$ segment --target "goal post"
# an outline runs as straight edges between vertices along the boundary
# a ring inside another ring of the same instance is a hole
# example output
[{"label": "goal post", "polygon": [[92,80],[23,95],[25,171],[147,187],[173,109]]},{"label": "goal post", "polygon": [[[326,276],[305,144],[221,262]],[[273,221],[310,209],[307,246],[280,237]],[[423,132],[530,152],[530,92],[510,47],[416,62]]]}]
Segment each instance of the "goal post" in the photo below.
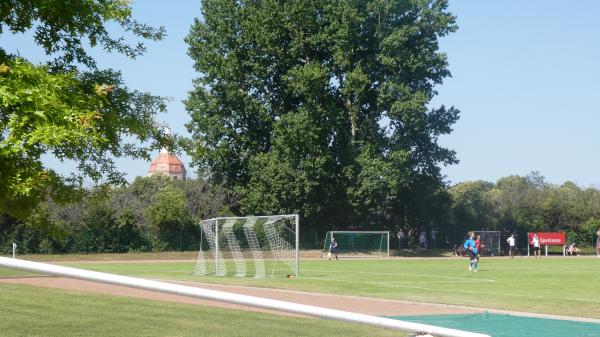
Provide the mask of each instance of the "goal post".
[{"label": "goal post", "polygon": [[329,252],[332,239],[335,239],[337,243],[337,256],[343,258],[378,258],[389,257],[390,231],[328,231],[325,236],[323,248],[321,254],[321,258],[327,256]]},{"label": "goal post", "polygon": [[295,214],[285,215],[234,217],[219,217],[200,221],[201,239],[199,252],[194,275],[214,275],[223,276],[228,275],[241,277],[252,276],[256,278],[271,277],[299,277],[299,215]]},{"label": "goal post", "polygon": [[476,235],[481,235],[481,254],[487,256],[501,256],[501,231],[482,231],[472,230]]}]

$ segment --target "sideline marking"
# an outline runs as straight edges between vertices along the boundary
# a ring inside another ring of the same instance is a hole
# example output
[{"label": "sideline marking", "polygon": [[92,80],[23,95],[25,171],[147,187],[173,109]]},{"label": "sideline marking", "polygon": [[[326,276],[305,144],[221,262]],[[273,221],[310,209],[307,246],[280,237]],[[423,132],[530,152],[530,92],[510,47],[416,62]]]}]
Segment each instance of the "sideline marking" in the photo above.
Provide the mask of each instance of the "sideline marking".
[{"label": "sideline marking", "polygon": [[[404,276],[425,277],[436,278],[449,279],[453,279],[469,281],[473,281],[473,278],[462,277],[446,276],[433,275],[423,274],[410,274],[398,272],[397,273],[379,272],[357,271],[332,271],[304,269],[302,270],[306,272],[325,273],[330,273],[363,274],[385,275]],[[476,280],[479,281],[496,282],[496,280],[494,279],[477,278]]]},{"label": "sideline marking", "polygon": [[[502,296],[508,296],[529,298],[546,299],[555,299],[552,297],[543,296],[535,295],[530,295],[520,294],[506,293],[502,292],[502,293],[482,291],[474,291],[454,289],[442,289],[423,287],[410,286],[396,285],[399,287],[414,289],[426,290],[430,290],[444,292],[453,292],[473,294],[482,294]],[[596,300],[573,298],[561,298],[560,301],[570,301],[568,300],[574,301],[594,303],[600,303],[600,300]]]},{"label": "sideline marking", "polygon": [[[392,286],[410,283],[416,283],[413,281],[408,281],[388,282],[366,281],[359,281],[339,279],[335,279],[319,277],[306,277],[304,276],[301,278],[306,279],[323,280],[327,281],[338,282],[357,283],[364,284],[387,285]],[[466,283],[466,280],[457,280],[455,281],[440,281],[418,282],[422,284],[425,283],[429,284],[440,283]]]},{"label": "sideline marking", "polygon": [[[454,292],[457,293],[478,294],[482,294],[498,296],[507,296],[527,298],[546,299],[552,299],[552,297],[536,295],[517,294],[511,293],[483,291],[476,291],[456,289],[444,289],[424,287],[404,285],[406,283],[416,283],[414,282],[380,282],[358,281],[340,279],[330,278],[304,277],[302,278],[324,280],[335,282],[363,283],[368,284],[378,284],[401,288],[416,289],[423,290],[436,291],[450,293]],[[569,301],[569,300],[573,301],[593,303],[600,303],[600,300],[585,299],[579,298],[561,298],[561,300]],[[419,283],[437,283],[435,282],[423,282],[419,281]],[[437,282],[438,283],[448,283],[449,281]],[[489,280],[487,281],[495,282],[495,280]],[[462,282],[452,282],[455,283],[464,283]],[[474,279],[466,279],[470,281]],[[465,279],[464,277],[459,279]],[[478,278],[477,281],[481,281]]]}]

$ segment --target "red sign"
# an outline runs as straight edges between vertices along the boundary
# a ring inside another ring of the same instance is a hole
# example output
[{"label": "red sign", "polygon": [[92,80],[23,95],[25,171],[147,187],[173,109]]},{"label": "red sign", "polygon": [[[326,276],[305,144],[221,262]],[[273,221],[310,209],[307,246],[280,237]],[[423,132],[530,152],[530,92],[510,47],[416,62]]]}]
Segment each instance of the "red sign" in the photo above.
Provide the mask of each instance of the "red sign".
[{"label": "red sign", "polygon": [[547,245],[566,245],[566,237],[565,233],[561,232],[541,232],[537,233],[528,233],[528,241],[531,245],[534,234],[538,234],[537,235],[540,241],[540,246]]}]

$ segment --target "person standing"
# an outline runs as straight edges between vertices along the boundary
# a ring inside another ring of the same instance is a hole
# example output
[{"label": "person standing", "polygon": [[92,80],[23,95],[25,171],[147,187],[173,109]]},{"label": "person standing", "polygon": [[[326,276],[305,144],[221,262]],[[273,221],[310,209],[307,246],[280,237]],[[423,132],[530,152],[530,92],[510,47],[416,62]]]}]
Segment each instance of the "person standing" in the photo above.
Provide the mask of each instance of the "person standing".
[{"label": "person standing", "polygon": [[481,235],[477,234],[479,235],[476,235],[475,245],[477,249],[477,257],[476,255],[477,265],[479,262],[482,251],[481,246]]},{"label": "person standing", "polygon": [[430,246],[433,248],[437,247],[436,246],[437,236],[437,232],[435,228],[432,228],[430,234],[431,242]]},{"label": "person standing", "polygon": [[514,234],[513,234],[506,240],[509,246],[509,256],[514,259],[514,255],[516,250],[516,244],[514,236]]},{"label": "person standing", "polygon": [[330,252],[329,260],[331,260],[331,257],[334,256],[336,260],[338,260],[337,251],[338,244],[337,243],[334,237],[333,239],[332,237],[329,250]]},{"label": "person standing", "polygon": [[470,263],[469,264],[469,271],[472,271],[477,272],[478,270],[478,252],[476,244],[474,239],[475,235],[473,232],[469,232],[469,239],[466,240],[463,247],[464,247],[465,251],[469,254]]},{"label": "person standing", "polygon": [[421,233],[419,237],[419,243],[421,248],[423,249],[427,249],[427,239],[425,231],[421,231]]},{"label": "person standing", "polygon": [[533,247],[534,257],[536,258],[540,257],[540,255],[541,247],[539,238],[535,232],[531,243]]},{"label": "person standing", "polygon": [[597,255],[600,259],[600,228],[599,228],[596,233],[597,237],[596,243]]},{"label": "person standing", "polygon": [[397,234],[398,242],[398,248],[400,249],[404,249],[404,245],[406,237],[403,229],[401,228]]},{"label": "person standing", "polygon": [[476,237],[475,241],[478,252],[481,253],[481,235],[477,234],[479,235],[476,235]]}]

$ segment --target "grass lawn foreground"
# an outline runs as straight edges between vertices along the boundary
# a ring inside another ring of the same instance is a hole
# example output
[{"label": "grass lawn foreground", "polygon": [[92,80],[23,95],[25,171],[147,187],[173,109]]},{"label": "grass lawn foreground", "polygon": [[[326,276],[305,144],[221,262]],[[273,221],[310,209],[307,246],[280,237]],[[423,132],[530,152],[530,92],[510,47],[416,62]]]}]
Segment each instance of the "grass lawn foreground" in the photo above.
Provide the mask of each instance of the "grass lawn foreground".
[{"label": "grass lawn foreground", "polygon": [[347,337],[374,336],[405,336],[401,332],[342,322],[319,319],[300,318],[190,305],[103,295],[78,294],[65,291],[27,286],[3,284],[0,287],[0,297],[3,301],[2,319],[0,321],[0,336],[57,336],[205,336],[242,337],[297,336],[301,332],[301,336],[343,336]]}]

